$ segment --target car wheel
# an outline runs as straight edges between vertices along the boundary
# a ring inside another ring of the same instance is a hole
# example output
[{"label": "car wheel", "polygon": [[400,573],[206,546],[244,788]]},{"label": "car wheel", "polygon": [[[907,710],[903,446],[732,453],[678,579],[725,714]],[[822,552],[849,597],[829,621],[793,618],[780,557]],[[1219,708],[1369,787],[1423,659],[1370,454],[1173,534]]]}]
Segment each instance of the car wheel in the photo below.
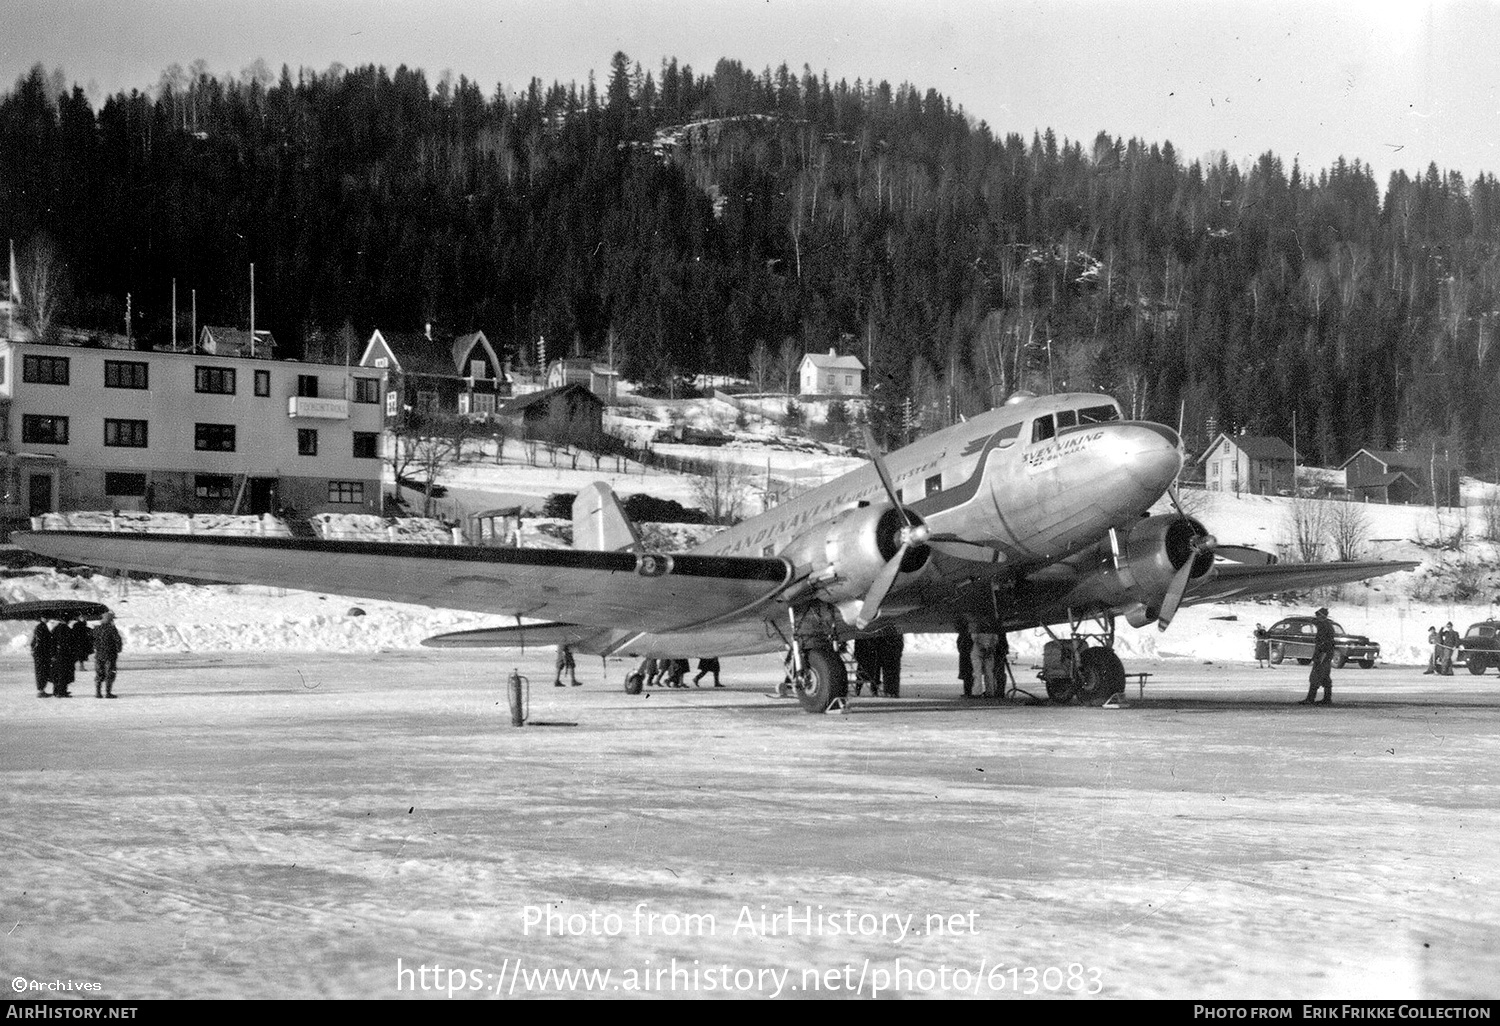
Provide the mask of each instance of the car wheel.
[{"label": "car wheel", "polygon": [[644,681],[643,675],[637,671],[633,671],[624,678],[624,690],[626,694],[633,695],[637,695],[642,692]]},{"label": "car wheel", "polygon": [[1285,658],[1285,652],[1283,646],[1278,643],[1274,643],[1270,646],[1269,653],[1269,659],[1272,664],[1279,664],[1283,662]]},{"label": "car wheel", "polygon": [[1363,659],[1359,661],[1359,666],[1363,669],[1372,669],[1375,665],[1375,659]]},{"label": "car wheel", "polygon": [[1334,669],[1342,669],[1346,664],[1348,660],[1348,654],[1341,651],[1336,653],[1332,665]]},{"label": "car wheel", "polygon": [[1311,661],[1311,658],[1297,658],[1297,664],[1305,666],[1310,665]]},{"label": "car wheel", "polygon": [[1468,669],[1471,675],[1482,675],[1485,671],[1487,667],[1486,661],[1475,657],[1471,655],[1467,662]]}]

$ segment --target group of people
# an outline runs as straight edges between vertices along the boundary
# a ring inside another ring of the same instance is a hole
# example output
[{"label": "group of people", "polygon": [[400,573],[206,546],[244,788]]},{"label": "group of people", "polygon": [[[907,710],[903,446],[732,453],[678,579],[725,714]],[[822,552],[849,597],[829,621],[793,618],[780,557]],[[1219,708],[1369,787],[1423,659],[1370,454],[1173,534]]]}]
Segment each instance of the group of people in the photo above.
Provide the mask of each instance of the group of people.
[{"label": "group of people", "polygon": [[[691,667],[690,660],[683,658],[646,658],[639,669],[644,687],[687,688],[685,678]],[[703,677],[711,675],[714,688],[725,687],[720,681],[720,660],[716,657],[701,657],[698,662],[698,671],[691,681],[695,687],[701,687]]]},{"label": "group of people", "polygon": [[1460,638],[1451,620],[1440,630],[1433,626],[1429,627],[1428,642],[1433,646],[1428,665],[1423,674],[1452,675],[1454,657]]},{"label": "group of people", "polygon": [[853,683],[855,695],[860,695],[863,687],[869,686],[871,696],[900,697],[901,665],[905,646],[903,634],[894,630],[886,630],[872,637],[855,639],[854,643],[855,675]]},{"label": "group of people", "polygon": [[1002,698],[1006,689],[1006,675],[1008,663],[1008,640],[1005,633],[990,631],[963,618],[956,626],[956,645],[958,653],[958,674],[965,698]]},{"label": "group of people", "polygon": [[[114,613],[106,611],[98,626],[91,629],[81,615],[71,622],[39,620],[30,641],[38,697],[69,698],[78,670],[85,669],[87,661],[92,656],[95,667],[96,698],[116,699],[113,689],[116,678],[118,657],[123,647],[123,638],[114,624]],[[50,695],[46,688],[52,686]]]}]

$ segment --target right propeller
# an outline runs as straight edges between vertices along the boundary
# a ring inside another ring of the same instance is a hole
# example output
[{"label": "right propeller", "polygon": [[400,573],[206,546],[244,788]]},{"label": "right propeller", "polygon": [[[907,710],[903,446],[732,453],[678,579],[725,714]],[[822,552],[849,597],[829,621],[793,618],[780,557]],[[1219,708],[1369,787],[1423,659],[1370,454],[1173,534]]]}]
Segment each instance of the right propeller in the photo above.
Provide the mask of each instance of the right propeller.
[{"label": "right propeller", "polygon": [[[1213,554],[1217,546],[1216,537],[1205,532],[1200,533],[1195,522],[1186,517],[1178,506],[1178,512],[1185,524],[1194,525],[1187,542],[1188,550],[1186,557],[1175,573],[1169,586],[1157,617],[1159,630],[1166,630],[1174,617],[1193,575],[1193,570],[1200,557]],[[1175,490],[1171,493],[1173,504],[1178,505]]]}]

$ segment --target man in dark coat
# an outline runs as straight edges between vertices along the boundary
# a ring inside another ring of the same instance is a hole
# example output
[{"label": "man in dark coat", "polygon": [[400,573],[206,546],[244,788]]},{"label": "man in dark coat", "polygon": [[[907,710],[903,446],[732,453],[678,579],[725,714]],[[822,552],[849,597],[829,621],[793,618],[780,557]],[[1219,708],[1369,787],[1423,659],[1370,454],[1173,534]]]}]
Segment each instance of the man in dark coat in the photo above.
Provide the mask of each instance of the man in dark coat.
[{"label": "man in dark coat", "polygon": [[75,667],[76,659],[72,634],[67,624],[60,621],[51,629],[51,675],[54,697],[71,697],[70,688],[75,679]]},{"label": "man in dark coat", "polygon": [[95,662],[96,698],[114,699],[113,687],[116,677],[118,657],[123,648],[123,638],[114,624],[114,613],[106,611],[103,615],[101,622],[93,631],[93,653]]},{"label": "man in dark coat", "polygon": [[83,616],[79,615],[68,629],[72,640],[74,656],[79,670],[85,669],[86,660],[93,654],[92,631]]},{"label": "man in dark coat", "polygon": [[855,695],[859,695],[863,686],[869,684],[871,697],[878,695],[880,688],[880,666],[878,638],[856,638],[854,642],[854,657],[856,665],[856,674],[854,684]]},{"label": "man in dark coat", "polygon": [[1326,608],[1319,608],[1315,614],[1315,637],[1309,683],[1308,695],[1300,704],[1313,704],[1320,686],[1324,689],[1324,696],[1319,704],[1331,704],[1331,665],[1335,652],[1335,634]]},{"label": "man in dark coat", "polygon": [[956,644],[958,652],[958,675],[962,685],[964,698],[973,698],[974,672],[971,653],[972,639],[966,619],[960,618],[956,628]]},{"label": "man in dark coat", "polygon": [[900,691],[901,662],[904,649],[904,636],[892,628],[888,628],[877,638],[880,690],[885,697],[899,697]]},{"label": "man in dark coat", "polygon": [[51,677],[52,643],[52,636],[45,619],[40,619],[31,637],[30,648],[33,660],[36,686],[38,697],[48,697],[47,685]]}]

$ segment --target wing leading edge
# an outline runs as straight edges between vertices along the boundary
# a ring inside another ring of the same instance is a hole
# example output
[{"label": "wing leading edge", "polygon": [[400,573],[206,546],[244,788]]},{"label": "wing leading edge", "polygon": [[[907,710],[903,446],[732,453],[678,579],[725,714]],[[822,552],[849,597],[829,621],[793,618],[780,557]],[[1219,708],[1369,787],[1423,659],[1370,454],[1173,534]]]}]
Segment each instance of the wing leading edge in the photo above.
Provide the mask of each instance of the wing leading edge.
[{"label": "wing leading edge", "polygon": [[791,579],[792,565],[780,558],[645,554],[557,549],[498,548],[226,536],[125,534],[105,532],[43,531],[16,533],[12,542],[28,551],[81,564],[210,581],[258,584],[635,631],[681,631],[748,613],[777,595]]}]

